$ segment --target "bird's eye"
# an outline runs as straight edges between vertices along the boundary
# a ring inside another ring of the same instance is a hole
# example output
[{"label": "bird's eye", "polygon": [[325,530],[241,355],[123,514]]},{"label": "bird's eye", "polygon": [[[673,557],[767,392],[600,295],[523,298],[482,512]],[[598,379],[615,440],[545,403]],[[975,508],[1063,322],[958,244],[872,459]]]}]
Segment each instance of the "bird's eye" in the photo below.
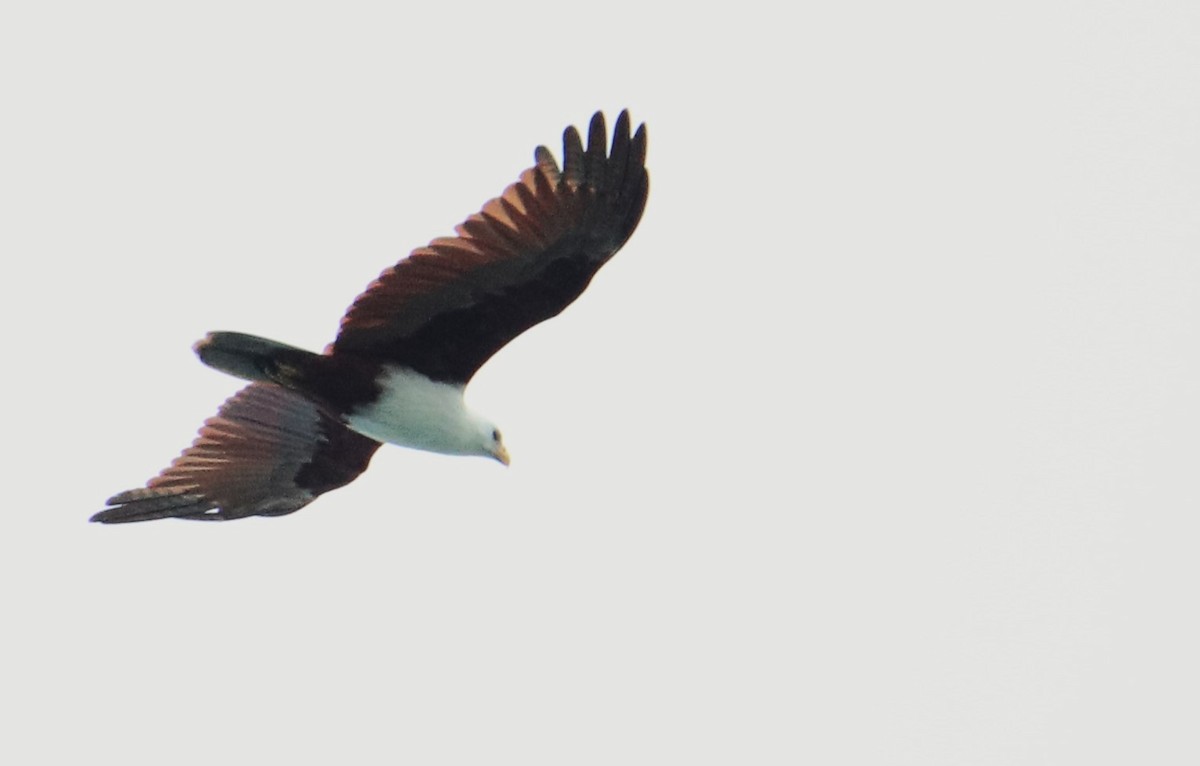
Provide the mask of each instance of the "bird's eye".
[{"label": "bird's eye", "polygon": [[501,442],[501,435],[499,429],[494,429],[493,432],[492,437],[495,442]]}]

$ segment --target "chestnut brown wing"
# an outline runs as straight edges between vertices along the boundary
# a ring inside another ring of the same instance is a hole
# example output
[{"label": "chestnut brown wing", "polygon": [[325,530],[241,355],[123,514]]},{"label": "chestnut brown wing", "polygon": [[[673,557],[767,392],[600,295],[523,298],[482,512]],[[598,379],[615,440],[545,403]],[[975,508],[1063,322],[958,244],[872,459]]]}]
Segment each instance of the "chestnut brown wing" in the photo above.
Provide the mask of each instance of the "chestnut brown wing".
[{"label": "chestnut brown wing", "polygon": [[173,517],[204,520],[226,520],[256,515],[267,516],[283,515],[298,510],[323,493],[349,483],[364,471],[380,443],[352,431],[299,395],[270,383],[252,383],[226,401],[215,416],[205,422],[193,444],[144,488],[119,493],[106,502],[110,507],[94,515],[90,520],[105,523],[120,523]]},{"label": "chestnut brown wing", "polygon": [[437,239],[383,272],[351,306],[330,349],[333,354],[353,354],[401,364],[442,382],[464,383],[499,349],[530,327],[559,313],[582,293],[598,269],[624,244],[639,223],[648,193],[648,175],[645,168],[646,132],[642,125],[631,136],[629,114],[623,111],[615,124],[611,149],[607,147],[606,126],[601,112],[592,117],[586,149],[574,126],[564,132],[564,162],[561,170],[545,146],[535,150],[535,165],[522,173],[519,180],[456,228],[457,236]]}]

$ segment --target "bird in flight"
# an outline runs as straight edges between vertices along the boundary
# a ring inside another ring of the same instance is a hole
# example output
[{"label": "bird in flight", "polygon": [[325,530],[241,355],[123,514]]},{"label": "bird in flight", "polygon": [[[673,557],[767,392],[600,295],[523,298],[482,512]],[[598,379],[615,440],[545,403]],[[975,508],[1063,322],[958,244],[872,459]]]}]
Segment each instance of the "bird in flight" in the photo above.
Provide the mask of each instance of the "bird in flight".
[{"label": "bird in flight", "polygon": [[436,239],[384,271],[349,307],[334,341],[320,354],[240,332],[213,332],[194,346],[204,364],[251,382],[227,400],[203,426],[193,444],[144,487],[115,494],[91,520],[108,524],[171,518],[218,520],[289,514],[358,477],[383,442],[445,454],[487,456],[508,465],[509,458],[497,426],[464,406],[464,389],[478,369],[503,346],[529,328],[560,313],[582,293],[596,272],[620,249],[638,225],[648,196],[645,125],[632,132],[628,112],[619,114],[610,146],[604,116],[597,111],[590,123],[586,146],[574,126],[564,131],[562,168],[543,145],[534,150],[535,164],[520,175],[519,180],[457,227],[455,236]]}]

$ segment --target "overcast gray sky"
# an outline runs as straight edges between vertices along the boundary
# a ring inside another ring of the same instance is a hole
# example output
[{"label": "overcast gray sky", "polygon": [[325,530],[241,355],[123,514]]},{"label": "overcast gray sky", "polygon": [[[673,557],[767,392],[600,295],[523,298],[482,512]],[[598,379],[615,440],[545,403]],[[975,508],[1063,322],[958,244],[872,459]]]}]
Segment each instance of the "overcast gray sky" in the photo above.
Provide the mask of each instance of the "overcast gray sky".
[{"label": "overcast gray sky", "polygon": [[[650,3],[306,4],[11,3],[0,12],[0,245],[8,276],[0,284],[6,341],[6,503],[0,542],[2,761],[6,763],[835,764],[1196,763],[1196,585],[1200,259],[1200,6],[1190,2],[826,3],[811,7],[741,1],[718,11]],[[625,107],[650,129],[651,196],[641,228],[574,307],[510,345],[474,379],[468,400],[503,428],[513,465],[384,448],[364,477],[288,518],[211,525],[168,522],[110,528],[85,523],[108,495],[141,484],[175,456],[238,383],[200,365],[189,346],[210,329],[242,330],[317,349],[331,339],[344,308],[379,271],[470,215],[527,167],[539,142],[559,153],[562,128]]]}]

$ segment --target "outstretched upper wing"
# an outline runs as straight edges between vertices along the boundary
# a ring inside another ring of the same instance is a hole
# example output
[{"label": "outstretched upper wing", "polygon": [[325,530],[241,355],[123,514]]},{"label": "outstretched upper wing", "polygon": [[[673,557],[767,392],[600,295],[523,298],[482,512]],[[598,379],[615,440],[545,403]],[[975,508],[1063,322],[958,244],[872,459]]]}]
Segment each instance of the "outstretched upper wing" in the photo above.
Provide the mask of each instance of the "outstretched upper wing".
[{"label": "outstretched upper wing", "polygon": [[382,273],[352,305],[343,320],[331,353],[353,353],[403,364],[438,381],[465,383],[495,352],[526,329],[559,313],[582,293],[597,270],[624,244],[639,222],[648,193],[648,175],[645,168],[646,134],[643,124],[631,137],[628,112],[620,113],[609,152],[603,115],[597,112],[591,120],[586,150],[574,126],[564,132],[564,163],[561,171],[546,147],[535,150],[535,166],[523,172],[519,180],[456,228],[457,236],[437,239]]},{"label": "outstretched upper wing", "polygon": [[110,507],[94,515],[90,520],[105,523],[133,522],[172,517],[208,520],[225,520],[255,515],[272,516],[294,512],[323,493],[347,484],[364,471],[380,443],[352,431],[299,395],[270,383],[252,383],[226,401],[215,416],[206,421],[193,445],[144,488],[122,492],[106,501]]}]

